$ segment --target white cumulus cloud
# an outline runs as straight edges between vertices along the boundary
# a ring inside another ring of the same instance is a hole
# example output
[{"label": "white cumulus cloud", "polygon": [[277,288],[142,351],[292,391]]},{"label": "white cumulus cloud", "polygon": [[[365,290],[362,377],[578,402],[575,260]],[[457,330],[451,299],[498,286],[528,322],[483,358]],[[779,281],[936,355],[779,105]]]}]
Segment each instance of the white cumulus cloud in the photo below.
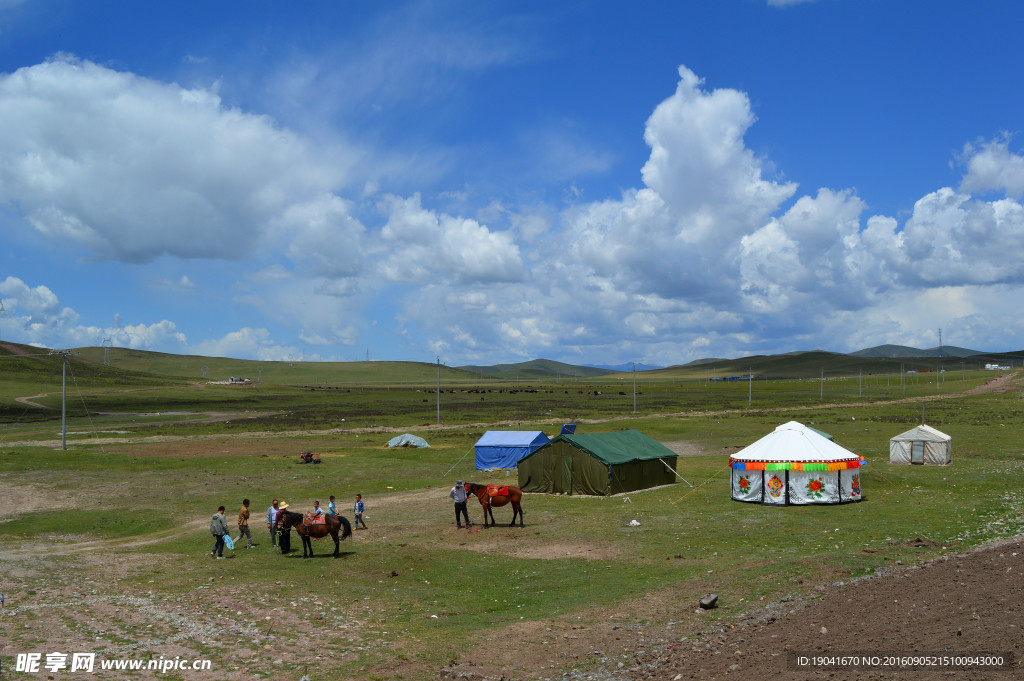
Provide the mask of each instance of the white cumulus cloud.
[{"label": "white cumulus cloud", "polygon": [[226,107],[213,91],[162,83],[65,56],[0,77],[0,202],[17,205],[34,228],[51,237],[79,243],[97,258],[143,263],[165,254],[186,258],[240,259],[252,251],[268,224],[296,202],[308,201],[337,185],[342,176],[336,165],[323,164],[309,144],[267,118]]},{"label": "white cumulus cloud", "polygon": [[519,248],[510,233],[491,230],[473,219],[449,216],[423,208],[419,193],[407,199],[393,196],[386,197],[383,202],[388,219],[381,231],[382,248],[386,250],[378,267],[379,272],[386,280],[411,283],[424,283],[438,279],[464,284],[518,281],[524,274]]},{"label": "white cumulus cloud", "polygon": [[80,315],[69,307],[62,307],[56,294],[44,285],[32,287],[19,278],[8,276],[0,285],[0,294],[3,298],[6,314],[2,321],[7,337],[16,336],[20,341],[52,348],[97,346],[105,339],[110,339],[115,346],[147,350],[185,350],[186,339],[173,322],[166,320],[149,324],[142,323],[122,325],[116,321],[113,326],[105,327],[80,324]]},{"label": "white cumulus cloud", "polygon": [[965,145],[962,155],[966,158],[967,172],[959,189],[967,193],[994,191],[1002,192],[1009,196],[1018,198],[1024,195],[1024,156],[1009,151],[1009,140],[1005,138],[981,142],[979,147],[972,144]]}]

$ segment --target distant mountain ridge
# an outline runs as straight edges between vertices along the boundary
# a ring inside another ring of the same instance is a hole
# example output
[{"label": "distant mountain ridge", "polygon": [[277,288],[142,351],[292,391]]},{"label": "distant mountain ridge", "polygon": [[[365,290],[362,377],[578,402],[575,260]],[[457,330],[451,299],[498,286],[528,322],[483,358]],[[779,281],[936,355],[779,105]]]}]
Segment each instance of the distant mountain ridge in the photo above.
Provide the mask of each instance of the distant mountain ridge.
[{"label": "distant mountain ridge", "polygon": [[[634,370],[634,365],[631,361],[616,365],[599,365],[589,364],[584,366],[615,372],[631,372]],[[643,371],[661,369],[666,367],[658,365],[653,365],[641,363],[635,363],[635,369],[638,371]]]},{"label": "distant mountain ridge", "polygon": [[[545,359],[485,366],[437,366],[432,362],[392,361],[320,362],[264,361],[171,354],[126,348],[83,347],[74,350],[70,358],[76,365],[83,364],[106,380],[146,381],[156,375],[176,380],[236,376],[259,377],[262,381],[298,384],[328,381],[438,381],[442,370],[460,379],[492,379],[517,382],[591,378],[619,374],[612,378],[621,379],[633,371],[632,362],[615,365],[576,365]],[[635,368],[647,378],[710,377],[753,375],[777,377],[814,377],[829,374],[858,373],[885,373],[905,358],[916,368],[926,366],[938,368],[964,362],[981,367],[988,363],[1019,365],[1024,361],[1024,350],[990,353],[954,346],[924,349],[892,344],[886,344],[849,353],[838,353],[821,350],[795,351],[771,355],[748,355],[731,359],[710,357],[693,360],[686,364],[663,367],[641,363]],[[60,373],[60,363],[45,349],[4,340],[0,345],[0,356],[7,360],[4,366],[6,379],[18,369],[28,372]]]},{"label": "distant mountain ridge", "polygon": [[848,354],[859,357],[878,357],[893,358],[904,357],[908,358],[925,357],[954,357],[963,358],[978,355],[988,354],[981,351],[946,345],[925,349],[920,349],[907,346],[886,344],[853,352]]},{"label": "distant mountain ridge", "polygon": [[459,366],[458,369],[482,376],[493,378],[510,379],[564,377],[589,377],[609,374],[610,370],[596,367],[573,365],[546,359],[537,359],[514,364],[500,364],[489,366]]}]

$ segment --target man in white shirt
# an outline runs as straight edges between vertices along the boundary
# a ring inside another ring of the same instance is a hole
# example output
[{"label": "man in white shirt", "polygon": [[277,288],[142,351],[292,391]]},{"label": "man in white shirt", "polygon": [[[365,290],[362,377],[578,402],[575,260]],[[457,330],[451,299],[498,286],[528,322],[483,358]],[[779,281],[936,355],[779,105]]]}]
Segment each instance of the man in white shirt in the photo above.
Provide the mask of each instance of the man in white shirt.
[{"label": "man in white shirt", "polygon": [[278,511],[279,501],[274,499],[271,506],[268,509],[266,513],[266,522],[271,538],[271,546],[275,548],[277,544],[276,539],[276,535],[275,524]]},{"label": "man in white shirt", "polygon": [[465,517],[465,524],[468,529],[471,525],[468,517],[467,502],[467,494],[465,486],[461,480],[457,480],[449,495],[454,501],[455,515],[458,528],[462,528],[461,519]]}]

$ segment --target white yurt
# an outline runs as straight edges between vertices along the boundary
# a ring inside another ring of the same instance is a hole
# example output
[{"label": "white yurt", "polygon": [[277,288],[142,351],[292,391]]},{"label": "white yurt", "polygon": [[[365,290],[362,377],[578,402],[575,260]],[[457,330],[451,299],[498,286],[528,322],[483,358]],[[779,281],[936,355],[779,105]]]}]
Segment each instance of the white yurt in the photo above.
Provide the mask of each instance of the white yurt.
[{"label": "white yurt", "polygon": [[840,446],[813,429],[794,421],[779,426],[772,432],[730,457],[732,500],[775,505],[836,504],[861,500],[861,457]]},{"label": "white yurt", "polygon": [[890,463],[901,464],[942,465],[951,464],[951,437],[928,425],[922,424],[890,439]]}]

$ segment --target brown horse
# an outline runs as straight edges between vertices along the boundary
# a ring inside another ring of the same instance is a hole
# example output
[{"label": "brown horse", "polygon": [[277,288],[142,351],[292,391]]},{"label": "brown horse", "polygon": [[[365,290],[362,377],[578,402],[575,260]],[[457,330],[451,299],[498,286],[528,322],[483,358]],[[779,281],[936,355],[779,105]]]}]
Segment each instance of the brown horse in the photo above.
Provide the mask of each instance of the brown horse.
[{"label": "brown horse", "polygon": [[504,491],[506,487],[493,484],[483,485],[472,483],[465,483],[465,488],[468,494],[476,495],[484,510],[484,527],[488,528],[488,514],[490,518],[490,525],[496,525],[491,507],[500,507],[511,503],[513,510],[513,517],[509,527],[514,526],[518,514],[520,527],[523,527],[523,511],[521,507],[522,491],[519,487],[507,486],[507,493],[497,494],[498,489]]},{"label": "brown horse", "polygon": [[352,535],[350,523],[345,517],[326,513],[324,523],[307,526],[303,523],[303,514],[282,510],[277,513],[275,529],[285,529],[294,528],[303,541],[303,558],[314,556],[311,542],[312,538],[321,538],[329,535],[333,538],[335,546],[334,557],[340,557],[340,541]]}]

